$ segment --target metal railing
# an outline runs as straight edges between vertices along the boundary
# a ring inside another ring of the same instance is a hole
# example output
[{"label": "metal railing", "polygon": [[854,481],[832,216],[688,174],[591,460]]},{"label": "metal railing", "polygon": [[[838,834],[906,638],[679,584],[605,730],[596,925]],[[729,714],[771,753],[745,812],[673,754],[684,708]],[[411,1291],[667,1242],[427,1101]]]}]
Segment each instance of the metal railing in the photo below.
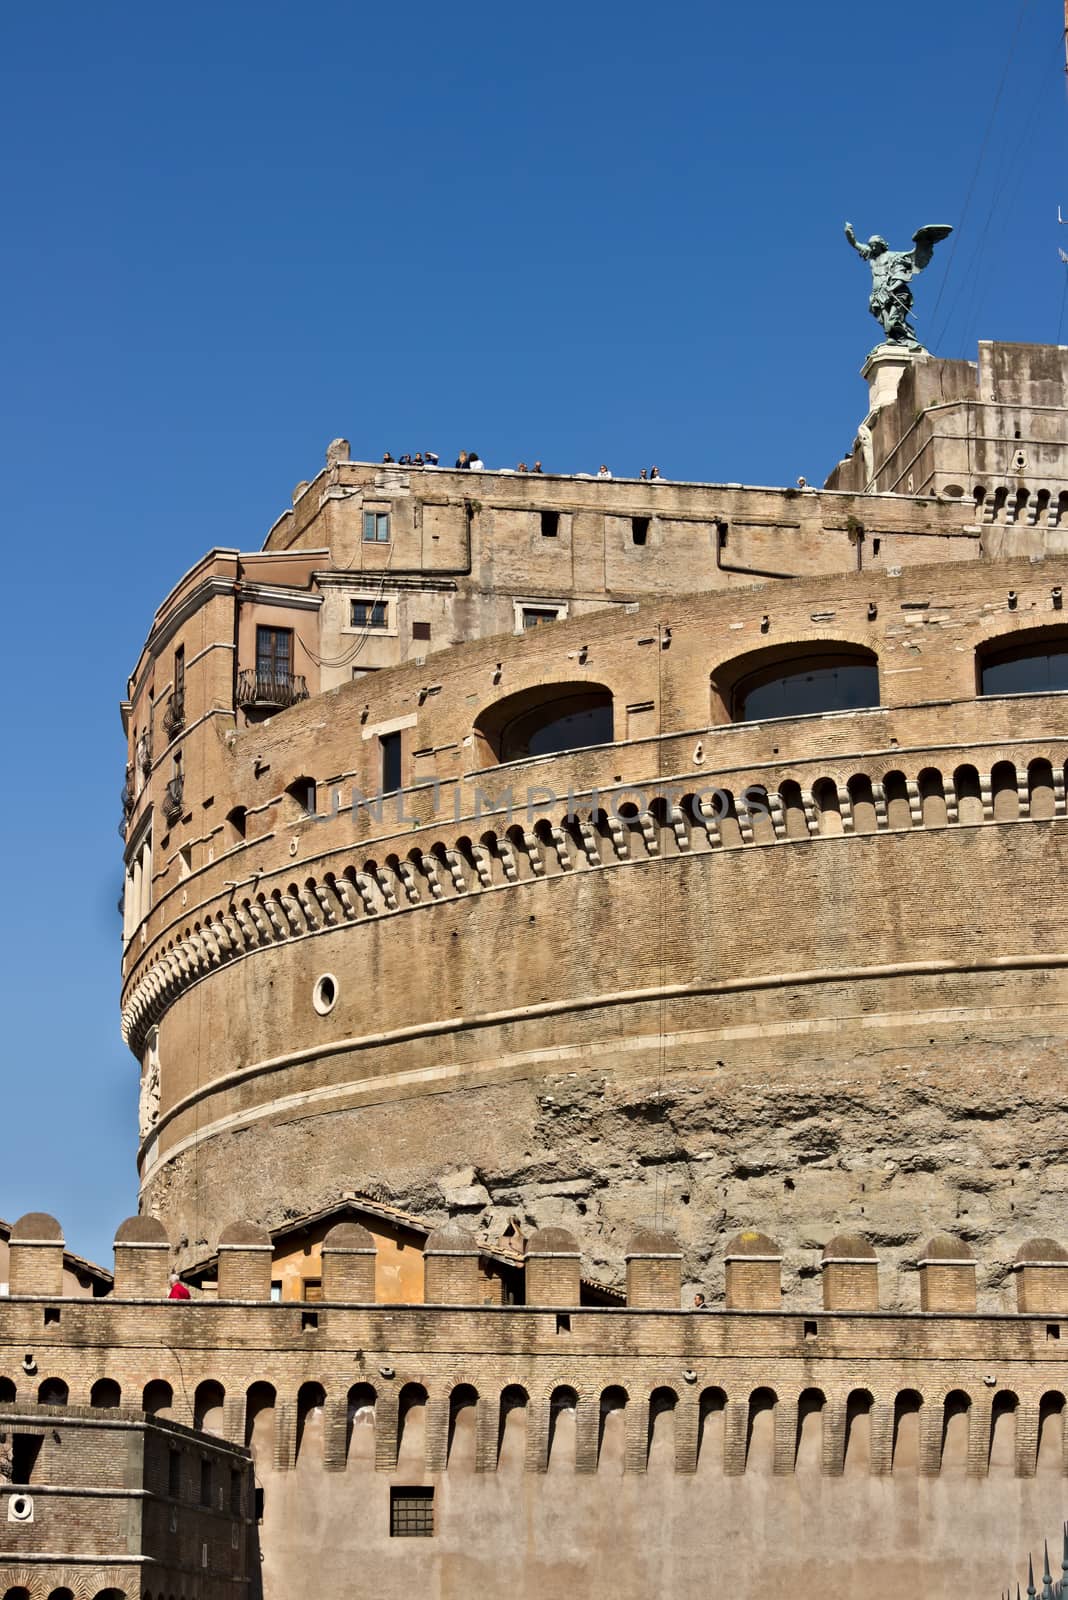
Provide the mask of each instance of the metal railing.
[{"label": "metal railing", "polygon": [[[1068,1522],[1063,1527],[1063,1541],[1060,1580],[1054,1579],[1051,1572],[1048,1543],[1044,1543],[1043,1560],[1042,1589],[1038,1589],[1035,1582],[1033,1559],[1029,1556],[1028,1564],[1028,1582],[1025,1594],[1033,1600],[1037,1596],[1039,1600],[1068,1600]],[[1006,1590],[1001,1600],[1012,1600],[1012,1590]],[[1020,1588],[1017,1582],[1016,1595],[1020,1596]]]},{"label": "metal railing", "polygon": [[138,737],[136,748],[136,764],[145,777],[150,775],[152,763],[152,741],[151,734],[147,732]]},{"label": "metal railing", "polygon": [[173,738],[185,726],[185,713],[184,690],[172,692],[163,715],[163,728],[169,739]]},{"label": "metal railing", "polygon": [[286,707],[308,698],[308,690],[304,676],[286,672],[241,669],[238,674],[236,700],[238,707],[254,706],[278,709]]},{"label": "metal railing", "polygon": [[161,808],[168,823],[174,823],[181,814],[183,801],[184,778],[180,773],[168,781],[165,789]]}]

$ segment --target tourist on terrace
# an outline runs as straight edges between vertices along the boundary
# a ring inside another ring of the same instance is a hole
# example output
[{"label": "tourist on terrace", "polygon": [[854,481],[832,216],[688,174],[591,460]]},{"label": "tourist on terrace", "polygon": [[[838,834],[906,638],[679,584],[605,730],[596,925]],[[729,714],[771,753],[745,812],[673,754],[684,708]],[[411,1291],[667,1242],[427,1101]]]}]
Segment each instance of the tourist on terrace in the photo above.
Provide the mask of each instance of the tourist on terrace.
[{"label": "tourist on terrace", "polygon": [[435,452],[427,451],[423,453],[424,455],[424,461],[426,465],[436,467],[439,462],[439,455]]},{"label": "tourist on terrace", "polygon": [[648,481],[648,469],[643,467],[640,471],[639,476],[639,481]]},{"label": "tourist on terrace", "polygon": [[416,452],[412,462],[412,466],[422,467],[424,463],[422,455],[420,452]]},{"label": "tourist on terrace", "polygon": [[467,452],[461,449],[455,464],[456,469],[466,470],[469,469],[470,464]]},{"label": "tourist on terrace", "polygon": [[607,465],[602,463],[596,476],[601,479],[609,479],[613,476]]},{"label": "tourist on terrace", "polygon": [[174,1301],[188,1301],[192,1298],[189,1289],[181,1280],[177,1272],[171,1272],[170,1277],[170,1285],[168,1299]]},{"label": "tourist on terrace", "polygon": [[528,467],[524,461],[520,461],[515,469],[516,473],[523,474],[528,474]]},{"label": "tourist on terrace", "polygon": [[391,453],[388,451],[383,454],[382,460],[383,464],[393,464],[394,459]]},{"label": "tourist on terrace", "polygon": [[543,470],[541,460],[536,460],[532,469],[533,473],[537,474],[541,474]]},{"label": "tourist on terrace", "polygon": [[649,477],[649,481],[656,481],[663,482],[658,466],[654,465],[650,468]]},{"label": "tourist on terrace", "polygon": [[468,463],[469,469],[475,471],[485,471],[485,465],[477,451],[474,451],[469,454]]}]

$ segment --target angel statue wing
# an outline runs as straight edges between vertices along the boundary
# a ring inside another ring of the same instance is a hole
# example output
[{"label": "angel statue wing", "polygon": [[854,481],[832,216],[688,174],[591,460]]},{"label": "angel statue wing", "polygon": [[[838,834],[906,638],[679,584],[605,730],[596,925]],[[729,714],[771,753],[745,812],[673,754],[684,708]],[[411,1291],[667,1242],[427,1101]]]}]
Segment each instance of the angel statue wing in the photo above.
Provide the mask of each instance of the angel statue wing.
[{"label": "angel statue wing", "polygon": [[935,245],[947,238],[953,231],[952,225],[928,225],[917,230],[913,237],[915,248],[913,252],[917,271],[922,270],[928,266],[932,259]]}]

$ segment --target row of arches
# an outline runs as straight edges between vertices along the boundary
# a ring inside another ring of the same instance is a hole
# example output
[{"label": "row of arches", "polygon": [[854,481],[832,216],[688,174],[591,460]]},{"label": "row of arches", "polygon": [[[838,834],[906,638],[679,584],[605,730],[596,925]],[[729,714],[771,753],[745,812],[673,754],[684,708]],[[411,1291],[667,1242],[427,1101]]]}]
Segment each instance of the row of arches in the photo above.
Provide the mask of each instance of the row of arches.
[{"label": "row of arches", "polygon": [[[665,1386],[639,1392],[617,1383],[582,1394],[566,1383],[538,1393],[517,1382],[487,1393],[463,1382],[433,1398],[419,1381],[383,1389],[362,1381],[335,1395],[316,1380],[281,1398],[273,1384],[258,1380],[237,1395],[236,1415],[228,1410],[226,1388],[216,1380],[203,1380],[194,1392],[190,1421],[203,1432],[225,1438],[228,1426],[251,1449],[261,1473],[267,1467],[318,1468],[328,1455],[335,1465],[497,1470],[507,1468],[651,1470],[685,1468],[687,1452],[700,1470],[731,1472],[771,1470],[1057,1473],[1068,1470],[1065,1393],[1051,1390],[1023,1399],[1007,1387],[976,1399],[964,1388],[928,1398],[912,1387],[881,1396],[867,1387],[833,1395],[814,1385],[794,1394],[761,1385],[738,1397],[715,1385],[696,1391]],[[174,1389],[164,1380],[154,1380],[128,1399],[150,1414],[174,1417]],[[65,1404],[69,1390],[62,1379],[48,1378],[37,1389],[42,1404]],[[119,1404],[123,1396],[116,1380],[100,1379],[90,1393]],[[0,1401],[15,1399],[12,1380],[0,1379]]]},{"label": "row of arches", "polygon": [[208,913],[151,950],[151,963],[133,983],[123,1014],[124,1036],[139,1054],[147,1031],[175,996],[198,977],[247,952],[323,929],[544,877],[652,858],[811,840],[830,836],[1029,820],[1046,821],[1064,815],[1068,768],[1063,757],[1042,753],[1023,765],[1003,758],[983,772],[969,762],[948,771],[926,765],[910,776],[902,769],[818,774],[805,781],[785,776],[775,785],[734,777],[730,788],[709,782],[700,789],[658,783],[655,793],[614,796],[612,806],[510,822],[334,868],[321,875],[283,882]]}]

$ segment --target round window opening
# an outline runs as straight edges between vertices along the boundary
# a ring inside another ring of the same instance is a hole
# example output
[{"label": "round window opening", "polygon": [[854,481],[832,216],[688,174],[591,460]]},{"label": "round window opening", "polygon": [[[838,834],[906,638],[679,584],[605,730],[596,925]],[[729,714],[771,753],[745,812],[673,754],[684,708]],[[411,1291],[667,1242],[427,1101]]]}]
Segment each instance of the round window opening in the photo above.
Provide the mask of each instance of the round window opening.
[{"label": "round window opening", "polygon": [[313,1004],[316,1011],[321,1015],[327,1015],[336,1004],[338,991],[336,978],[330,974],[324,974],[316,982],[313,992]]}]

